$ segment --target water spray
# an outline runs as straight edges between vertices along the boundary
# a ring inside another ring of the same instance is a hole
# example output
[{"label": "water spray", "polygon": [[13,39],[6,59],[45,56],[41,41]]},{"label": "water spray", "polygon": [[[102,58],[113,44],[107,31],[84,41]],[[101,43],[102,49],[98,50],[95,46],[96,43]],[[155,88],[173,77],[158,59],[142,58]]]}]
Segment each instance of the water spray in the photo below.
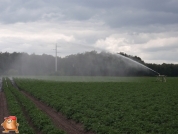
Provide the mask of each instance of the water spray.
[{"label": "water spray", "polygon": [[143,67],[144,67],[158,74],[157,77],[156,81],[157,79],[157,81],[166,82],[166,75],[159,75],[161,74],[152,69],[136,61],[122,55],[118,53],[116,54],[120,55],[123,59],[124,58],[133,62],[142,66]]},{"label": "water spray", "polygon": [[133,62],[142,66],[143,67],[148,69],[154,72],[159,75],[161,75],[159,73],[152,69],[136,61],[122,55],[118,53],[117,54],[123,58],[124,58]]}]

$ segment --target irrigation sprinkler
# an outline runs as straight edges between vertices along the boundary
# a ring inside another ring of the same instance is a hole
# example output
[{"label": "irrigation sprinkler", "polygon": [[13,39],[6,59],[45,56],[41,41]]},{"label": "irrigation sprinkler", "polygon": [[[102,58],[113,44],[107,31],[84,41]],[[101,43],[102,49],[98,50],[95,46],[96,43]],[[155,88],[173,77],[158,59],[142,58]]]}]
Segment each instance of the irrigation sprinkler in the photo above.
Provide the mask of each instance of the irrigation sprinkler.
[{"label": "irrigation sprinkler", "polygon": [[166,75],[157,75],[156,81],[157,79],[157,81],[166,82]]}]

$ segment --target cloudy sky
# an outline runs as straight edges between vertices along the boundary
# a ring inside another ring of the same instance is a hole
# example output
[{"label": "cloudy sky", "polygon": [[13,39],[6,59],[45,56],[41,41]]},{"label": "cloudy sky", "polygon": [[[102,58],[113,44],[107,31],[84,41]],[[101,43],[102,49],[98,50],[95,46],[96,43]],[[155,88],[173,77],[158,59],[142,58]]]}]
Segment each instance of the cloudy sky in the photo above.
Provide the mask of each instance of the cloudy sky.
[{"label": "cloudy sky", "polygon": [[108,51],[113,53],[122,52],[132,55],[136,55],[142,58],[146,63],[178,63],[178,0],[0,0],[0,46],[1,52],[26,52],[30,54],[34,53],[37,54],[47,54],[54,55],[54,49],[56,42],[58,45],[58,56],[64,56],[94,50],[99,51]]}]

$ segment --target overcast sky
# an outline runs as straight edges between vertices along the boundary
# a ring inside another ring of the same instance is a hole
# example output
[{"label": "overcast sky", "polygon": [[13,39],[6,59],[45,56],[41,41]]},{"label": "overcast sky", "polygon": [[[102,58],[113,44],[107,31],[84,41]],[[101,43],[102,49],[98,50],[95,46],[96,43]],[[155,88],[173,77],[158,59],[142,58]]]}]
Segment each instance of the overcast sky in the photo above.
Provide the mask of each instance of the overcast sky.
[{"label": "overcast sky", "polygon": [[58,56],[64,56],[72,54],[81,53],[87,51],[95,50],[99,52],[102,50],[108,51],[113,53],[122,52],[132,55],[136,55],[142,58],[146,63],[178,63],[178,0],[0,0],[0,46],[1,52],[26,52],[30,54],[34,53],[37,54],[47,54],[54,55],[55,42],[58,44]]}]

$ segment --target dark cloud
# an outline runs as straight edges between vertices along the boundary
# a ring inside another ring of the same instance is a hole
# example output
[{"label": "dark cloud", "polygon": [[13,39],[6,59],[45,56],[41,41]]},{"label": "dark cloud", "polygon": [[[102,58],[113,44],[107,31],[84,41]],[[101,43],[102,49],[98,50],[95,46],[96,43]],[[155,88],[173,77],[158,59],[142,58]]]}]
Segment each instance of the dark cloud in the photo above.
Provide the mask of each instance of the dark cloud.
[{"label": "dark cloud", "polygon": [[172,62],[173,63],[177,63],[178,59],[177,54],[177,52],[173,52],[175,53],[167,51],[166,53],[166,51],[163,53],[159,53],[153,54],[146,60],[150,60],[148,59],[153,60],[154,58],[154,61],[158,61],[158,60],[166,62],[167,60],[170,64]]},{"label": "dark cloud", "polygon": [[149,52],[158,52],[156,53],[160,52],[164,52],[162,53],[167,52],[177,52],[178,50],[178,44],[170,45],[164,46],[156,47],[156,43],[155,46],[155,47],[144,49],[144,51]]},{"label": "dark cloud", "polygon": [[74,0],[65,1],[57,0],[53,0],[49,1],[45,0],[41,0],[37,1],[33,0],[28,1],[18,0],[15,1],[9,0],[5,1],[2,1],[0,5],[1,9],[1,17],[0,21],[2,22],[9,23],[22,22],[35,21],[43,19],[46,17],[47,20],[54,20],[54,16],[58,20],[76,20],[80,21],[84,20],[95,19],[95,21],[101,20],[112,27],[119,27],[147,25],[162,24],[177,24],[178,20],[178,2],[175,0],[133,0],[135,1],[129,0],[92,0],[88,1]]},{"label": "dark cloud", "polygon": [[[174,52],[178,50],[176,48],[178,41],[169,37],[177,37],[178,25],[178,0],[66,0],[68,1],[60,0],[0,0],[0,44],[1,49],[12,51],[27,51],[31,53],[33,51],[37,53],[43,53],[43,50],[39,49],[36,46],[40,43],[46,44],[50,42],[63,44],[61,51],[66,54],[70,54],[80,52],[93,50],[98,44],[103,49],[110,50],[125,51],[129,54],[139,55],[141,52],[143,57],[148,53],[155,53],[159,52],[158,59],[167,51]],[[17,45],[21,44],[18,49],[13,48],[11,44]],[[49,49],[45,49],[44,52],[48,54]],[[4,48],[4,44],[9,47],[8,48]],[[172,54],[172,58],[174,59],[175,54]],[[128,47],[117,47],[123,45]],[[158,38],[162,39],[160,43]],[[13,42],[9,42],[10,39]]]},{"label": "dark cloud", "polygon": [[[177,24],[178,20],[178,14],[165,13],[159,12],[149,12],[139,11],[138,10],[131,12],[132,11],[128,12],[127,11],[116,15],[111,15],[114,13],[110,13],[112,14],[108,15],[107,14],[108,18],[106,18],[106,22],[112,27],[126,27],[130,26],[134,27],[134,26],[138,27],[142,26],[159,25],[164,25]],[[120,11],[116,11],[114,12],[118,12]]]}]

